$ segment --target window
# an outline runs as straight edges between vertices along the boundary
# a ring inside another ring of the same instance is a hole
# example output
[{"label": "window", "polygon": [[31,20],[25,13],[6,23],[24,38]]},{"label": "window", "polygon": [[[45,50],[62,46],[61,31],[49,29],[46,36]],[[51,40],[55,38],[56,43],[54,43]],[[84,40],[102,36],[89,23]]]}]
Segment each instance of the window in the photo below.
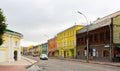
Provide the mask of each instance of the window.
[{"label": "window", "polygon": [[79,52],[78,50],[77,55],[80,56],[80,51]]},{"label": "window", "polygon": [[100,41],[103,41],[104,39],[104,32],[100,32]]},{"label": "window", "polygon": [[14,47],[19,47],[19,43],[20,42],[16,41],[15,40]]},{"label": "window", "polygon": [[84,53],[86,57],[87,55],[87,50],[84,50]]},{"label": "window", "polygon": [[71,31],[71,36],[75,35],[74,34],[74,30]]},{"label": "window", "polygon": [[92,49],[93,53],[93,54],[91,55],[96,56],[96,49]]},{"label": "window", "polygon": [[93,36],[92,33],[89,37],[90,42],[94,41],[93,40]]},{"label": "window", "polygon": [[94,34],[94,41],[98,41],[98,34]]},{"label": "window", "polygon": [[109,40],[109,33],[110,32],[106,31],[106,39]]},{"label": "window", "polygon": [[74,39],[72,42],[72,45],[74,45]]},{"label": "window", "polygon": [[85,36],[85,40],[84,42],[85,44],[87,40],[87,36]]}]

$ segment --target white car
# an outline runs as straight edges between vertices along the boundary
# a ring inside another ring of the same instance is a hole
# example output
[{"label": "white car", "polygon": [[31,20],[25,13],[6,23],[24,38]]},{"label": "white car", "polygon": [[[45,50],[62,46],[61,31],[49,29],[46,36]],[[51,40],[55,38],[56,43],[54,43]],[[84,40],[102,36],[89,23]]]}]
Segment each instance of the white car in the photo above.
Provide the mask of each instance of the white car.
[{"label": "white car", "polygon": [[41,54],[40,57],[41,60],[48,60],[48,56],[45,54]]}]

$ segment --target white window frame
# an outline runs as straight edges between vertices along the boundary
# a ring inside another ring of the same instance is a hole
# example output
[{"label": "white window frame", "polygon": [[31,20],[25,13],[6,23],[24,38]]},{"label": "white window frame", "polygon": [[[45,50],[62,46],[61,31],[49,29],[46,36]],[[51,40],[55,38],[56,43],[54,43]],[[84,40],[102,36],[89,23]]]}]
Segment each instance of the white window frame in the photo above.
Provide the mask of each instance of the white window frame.
[{"label": "white window frame", "polygon": [[95,58],[96,54],[96,49],[94,47],[92,50],[92,56],[94,56]]}]

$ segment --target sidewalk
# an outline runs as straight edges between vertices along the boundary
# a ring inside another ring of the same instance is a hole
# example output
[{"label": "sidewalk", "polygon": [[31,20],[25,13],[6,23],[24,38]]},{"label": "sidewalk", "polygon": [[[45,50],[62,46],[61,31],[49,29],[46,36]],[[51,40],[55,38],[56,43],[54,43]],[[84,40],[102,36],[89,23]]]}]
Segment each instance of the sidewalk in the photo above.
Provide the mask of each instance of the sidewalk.
[{"label": "sidewalk", "polygon": [[[107,65],[120,67],[120,62],[107,62],[97,61],[89,60],[89,63],[98,64]],[[75,59],[63,58],[56,58],[58,59],[65,60],[74,61],[87,63],[86,60],[80,59]]]},{"label": "sidewalk", "polygon": [[21,60],[20,60],[13,62],[0,62],[0,71],[27,71],[26,68],[26,67],[31,65],[37,62],[37,61],[31,59],[21,56]]}]

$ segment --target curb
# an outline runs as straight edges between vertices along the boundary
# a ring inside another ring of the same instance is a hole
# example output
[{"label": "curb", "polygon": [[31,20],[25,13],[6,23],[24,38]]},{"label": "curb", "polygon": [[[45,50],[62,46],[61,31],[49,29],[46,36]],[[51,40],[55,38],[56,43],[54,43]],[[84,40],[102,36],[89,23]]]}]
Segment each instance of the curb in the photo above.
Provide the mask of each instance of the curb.
[{"label": "curb", "polygon": [[38,63],[39,61],[36,62],[26,67],[26,69],[27,69]]},{"label": "curb", "polygon": [[34,59],[35,62],[34,63],[30,60],[29,59],[29,58],[24,57],[23,59],[29,62],[30,63],[32,64],[30,65],[29,65],[25,68],[27,69],[39,62],[40,61],[35,61]]}]

